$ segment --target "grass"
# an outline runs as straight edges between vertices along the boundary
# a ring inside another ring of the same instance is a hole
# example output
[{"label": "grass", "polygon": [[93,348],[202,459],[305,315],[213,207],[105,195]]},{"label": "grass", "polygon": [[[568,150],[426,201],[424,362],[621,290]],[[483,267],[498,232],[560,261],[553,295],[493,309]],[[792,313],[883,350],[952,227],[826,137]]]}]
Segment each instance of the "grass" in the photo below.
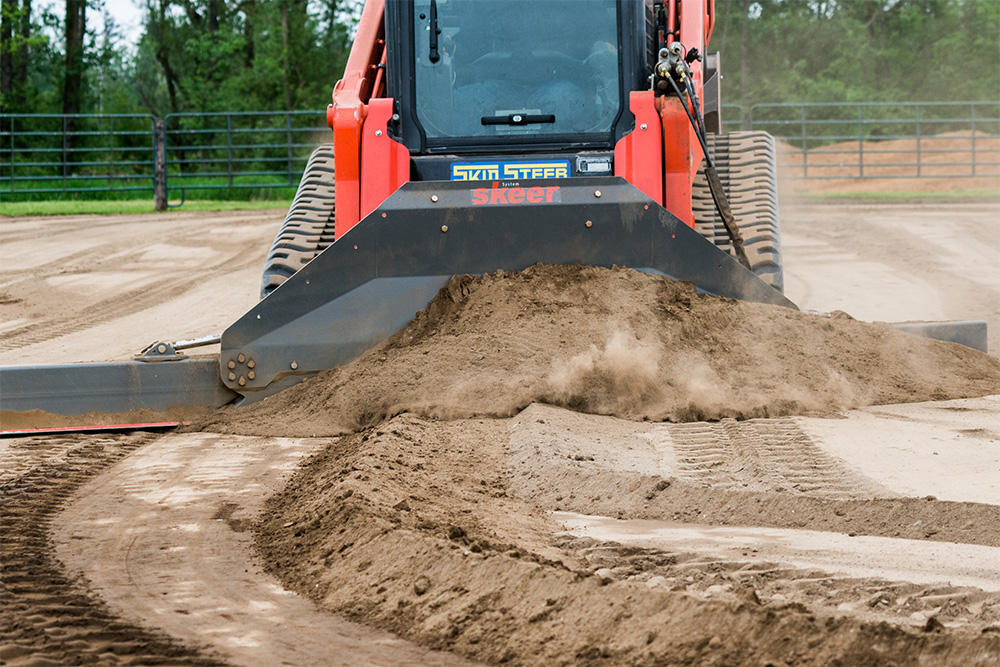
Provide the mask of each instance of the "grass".
[{"label": "grass", "polygon": [[991,189],[958,189],[945,191],[930,191],[857,192],[794,193],[794,196],[810,199],[843,199],[881,201],[929,200],[994,199],[1000,198],[1000,191]]},{"label": "grass", "polygon": [[[91,214],[104,215],[156,213],[153,202],[149,200],[67,200],[57,201],[0,202],[0,216],[23,217]],[[167,212],[192,212],[242,210],[287,209],[291,203],[291,197],[287,200],[255,200],[235,201],[213,200],[189,200],[179,207],[168,208]]]}]

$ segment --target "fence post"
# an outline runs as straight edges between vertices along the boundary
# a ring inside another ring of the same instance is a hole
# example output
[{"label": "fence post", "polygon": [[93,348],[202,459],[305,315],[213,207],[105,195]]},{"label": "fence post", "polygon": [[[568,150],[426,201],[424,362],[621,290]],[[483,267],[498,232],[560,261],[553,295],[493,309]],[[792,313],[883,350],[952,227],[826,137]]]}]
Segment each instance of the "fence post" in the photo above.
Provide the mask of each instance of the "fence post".
[{"label": "fence post", "polygon": [[858,108],[858,125],[859,159],[859,178],[864,178],[864,153],[863,142],[864,138],[863,127],[863,108],[859,103]]},{"label": "fence post", "polygon": [[167,209],[166,172],[165,129],[165,121],[157,117],[154,121],[154,171],[153,175],[154,187],[154,208],[158,211],[163,211]]},{"label": "fence post", "polygon": [[288,186],[295,186],[293,168],[292,125],[291,114],[286,111],[286,133],[287,155]]},{"label": "fence post", "polygon": [[232,118],[231,114],[226,114],[227,130],[227,163],[228,185],[231,189],[233,186],[233,154],[232,131]]},{"label": "fence post", "polygon": [[921,144],[921,139],[922,107],[918,104],[916,108],[916,112],[917,116],[916,121],[916,139],[917,177],[921,176],[922,165]]},{"label": "fence post", "polygon": [[975,113],[976,105],[974,102],[970,104],[970,118],[971,140],[971,175],[976,176],[976,133],[975,124],[976,118]]}]

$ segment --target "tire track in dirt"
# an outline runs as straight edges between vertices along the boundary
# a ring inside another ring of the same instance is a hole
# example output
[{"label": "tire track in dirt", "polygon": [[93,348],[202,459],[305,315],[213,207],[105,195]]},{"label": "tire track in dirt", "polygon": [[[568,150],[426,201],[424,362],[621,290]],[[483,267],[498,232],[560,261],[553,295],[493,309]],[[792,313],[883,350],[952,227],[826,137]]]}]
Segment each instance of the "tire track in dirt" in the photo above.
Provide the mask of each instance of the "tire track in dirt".
[{"label": "tire track in dirt", "polygon": [[0,662],[11,667],[22,665],[183,665],[202,666],[226,664],[152,631],[137,627],[117,616],[89,590],[85,580],[69,577],[56,557],[49,531],[52,520],[71,494],[88,479],[156,438],[148,433],[117,436],[56,436],[20,439],[2,448],[4,468],[0,483],[0,599]]},{"label": "tire track in dirt", "polygon": [[[243,230],[246,225],[264,225],[273,214],[253,212],[214,216],[210,214],[184,217],[164,225],[161,220],[152,221],[147,233],[141,218],[88,216],[77,221],[58,223],[45,219],[36,226],[27,226],[21,220],[11,223],[12,232],[4,231],[6,256],[23,251],[12,269],[9,264],[0,274],[3,284],[0,296],[7,299],[3,318],[14,325],[0,337],[0,352],[7,352],[71,334],[160,305],[215,278],[226,276],[262,263],[265,246],[257,240],[258,233]],[[91,296],[64,291],[49,284],[55,279],[95,274],[121,274],[122,285],[112,288],[120,293]],[[184,251],[190,249],[197,254],[172,261],[162,255],[162,248]],[[28,266],[22,266],[24,255],[45,257]],[[143,254],[154,249],[161,253],[149,261]],[[136,272],[143,277],[135,285],[128,284],[130,274],[135,281]],[[208,253],[211,261],[198,261]],[[206,227],[219,230],[210,234]]]},{"label": "tire track in dirt", "polygon": [[679,548],[665,550],[566,534],[557,538],[556,545],[583,558],[590,572],[600,571],[610,581],[627,581],[643,585],[649,590],[680,591],[703,599],[768,605],[777,610],[788,604],[803,604],[812,609],[833,615],[846,614],[872,622],[883,621],[933,630],[941,623],[970,632],[981,632],[1000,621],[1000,593],[967,586],[936,585],[834,574],[817,569],[797,567],[759,557],[756,546],[746,546],[744,559],[716,557],[708,552],[694,552]]},{"label": "tire track in dirt", "polygon": [[194,289],[210,278],[239,270],[257,263],[258,257],[245,255],[243,259],[234,260],[228,257],[206,268],[193,279],[187,272],[173,279],[161,280],[152,286],[135,289],[98,302],[72,315],[53,317],[6,332],[0,343],[0,352],[10,351],[88,329],[160,304],[164,300]]},{"label": "tire track in dirt", "polygon": [[417,647],[387,633],[375,631],[318,611],[309,600],[291,594],[262,572],[252,551],[252,535],[248,530],[258,518],[265,496],[280,487],[302,457],[327,444],[328,440],[237,438],[205,434],[170,434],[109,469],[83,488],[55,521],[52,532],[59,556],[70,570],[83,572],[93,590],[124,616],[177,637],[206,643],[229,663],[246,666],[301,665],[332,667],[390,665],[462,666],[470,664],[457,657]]},{"label": "tire track in dirt", "polygon": [[710,485],[717,489],[736,490],[770,489],[776,492],[786,491],[832,499],[840,499],[895,495],[858,475],[814,444],[806,433],[791,419],[757,419],[741,422],[729,419],[718,422],[695,422],[670,426],[668,432],[678,459],[677,477],[686,481]]}]

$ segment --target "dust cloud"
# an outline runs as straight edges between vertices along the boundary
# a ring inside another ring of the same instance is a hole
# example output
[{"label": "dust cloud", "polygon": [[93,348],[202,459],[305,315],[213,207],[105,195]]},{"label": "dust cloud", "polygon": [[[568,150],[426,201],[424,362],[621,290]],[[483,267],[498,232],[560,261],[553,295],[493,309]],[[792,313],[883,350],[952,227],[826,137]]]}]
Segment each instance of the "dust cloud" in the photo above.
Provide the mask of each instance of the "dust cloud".
[{"label": "dust cloud", "polygon": [[633,333],[615,329],[602,347],[591,345],[589,349],[566,360],[558,359],[553,362],[553,369],[548,378],[552,392],[547,398],[548,402],[588,412],[619,413],[636,406],[650,406],[663,401],[658,381],[660,373],[661,345],[656,340],[640,340]]}]

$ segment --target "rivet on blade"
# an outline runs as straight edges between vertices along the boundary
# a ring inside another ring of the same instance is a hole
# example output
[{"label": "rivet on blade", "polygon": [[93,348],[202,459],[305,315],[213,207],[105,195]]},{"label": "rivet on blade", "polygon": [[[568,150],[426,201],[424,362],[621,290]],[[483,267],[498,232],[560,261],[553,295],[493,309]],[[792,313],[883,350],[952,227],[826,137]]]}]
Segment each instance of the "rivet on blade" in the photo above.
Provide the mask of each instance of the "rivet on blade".
[{"label": "rivet on blade", "polygon": [[442,233],[446,233],[448,230],[448,226],[446,225],[442,225],[441,230]]},{"label": "rivet on blade", "polygon": [[234,369],[236,364],[233,360],[230,360],[227,365],[229,369]]},{"label": "rivet on blade", "polygon": [[298,367],[297,361],[295,361],[293,360],[290,365],[290,367],[292,370],[296,370]]},{"label": "rivet on blade", "polygon": [[592,221],[588,220],[587,222],[586,220],[585,226],[588,228],[592,227]]},{"label": "rivet on blade", "polygon": [[157,351],[162,354],[166,352],[166,345],[162,344],[161,344],[157,346]]},{"label": "rivet on blade", "polygon": [[238,382],[239,386],[245,386],[246,382],[246,380],[244,376],[240,376]]},{"label": "rivet on blade", "polygon": [[248,377],[251,381],[252,380],[255,378],[255,373],[254,371],[250,371],[249,373],[248,371]]},{"label": "rivet on blade", "polygon": [[240,353],[237,358],[237,360],[239,363],[243,363],[244,362],[246,358],[244,354]]},{"label": "rivet on blade", "polygon": [[252,368],[251,369],[255,367],[255,363],[254,360],[250,359],[247,363],[248,368]]},{"label": "rivet on blade", "polygon": [[235,374],[232,372],[231,371],[228,375],[228,379],[231,381],[235,380],[236,378]]},{"label": "rivet on blade", "polygon": [[600,198],[602,193],[601,192],[600,190],[595,190],[594,195],[595,197]]},{"label": "rivet on blade", "polygon": [[439,201],[439,197],[436,195],[432,195],[430,198],[431,201],[436,203],[437,202]]}]

